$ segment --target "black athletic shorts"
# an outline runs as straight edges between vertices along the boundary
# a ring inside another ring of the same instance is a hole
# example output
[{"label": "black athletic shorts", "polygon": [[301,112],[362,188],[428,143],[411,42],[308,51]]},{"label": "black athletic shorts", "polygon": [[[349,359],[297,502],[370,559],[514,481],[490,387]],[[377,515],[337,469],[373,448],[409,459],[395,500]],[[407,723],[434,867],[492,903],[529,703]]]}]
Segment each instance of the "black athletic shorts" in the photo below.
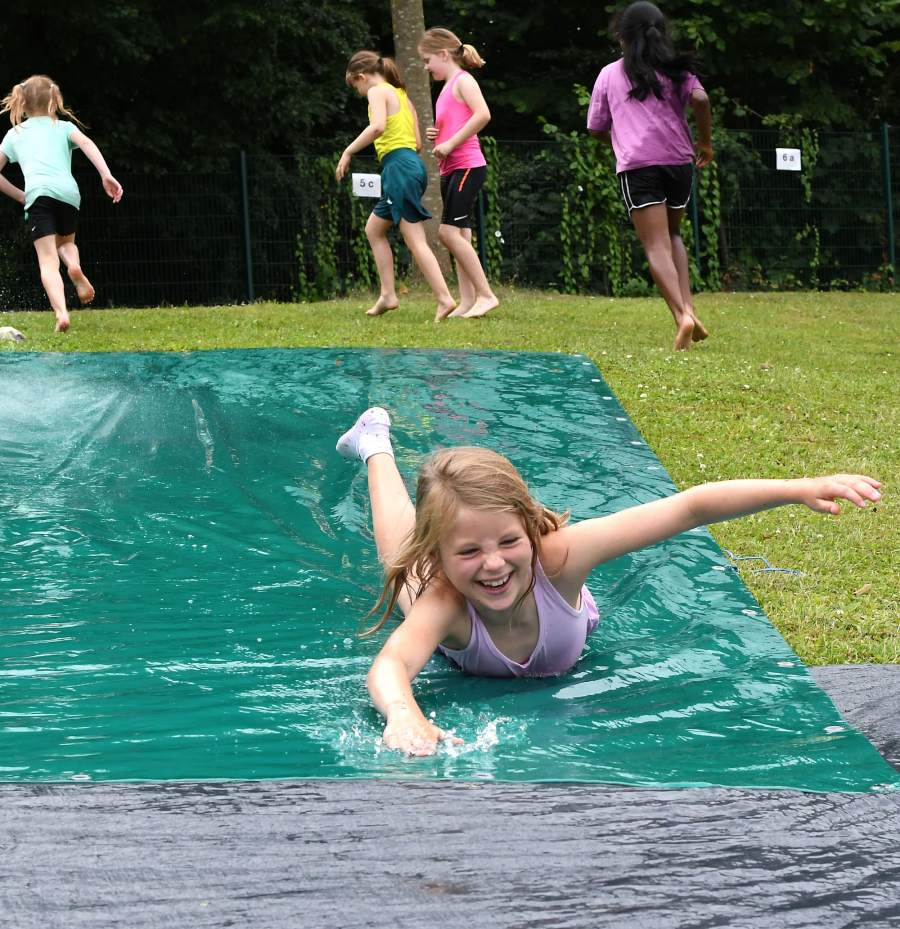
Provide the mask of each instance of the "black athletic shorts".
[{"label": "black athletic shorts", "polygon": [[75,206],[48,196],[39,196],[28,209],[26,216],[33,241],[49,235],[69,236],[76,232],[79,212]]},{"label": "black athletic shorts", "polygon": [[692,163],[680,165],[656,165],[620,172],[618,176],[624,201],[630,215],[633,210],[652,205],[665,203],[669,209],[682,209],[686,206],[690,198],[692,187]]},{"label": "black athletic shorts", "polygon": [[478,193],[486,181],[487,166],[458,169],[447,175],[441,176],[441,195],[444,207],[440,223],[463,228],[471,228],[470,213]]}]

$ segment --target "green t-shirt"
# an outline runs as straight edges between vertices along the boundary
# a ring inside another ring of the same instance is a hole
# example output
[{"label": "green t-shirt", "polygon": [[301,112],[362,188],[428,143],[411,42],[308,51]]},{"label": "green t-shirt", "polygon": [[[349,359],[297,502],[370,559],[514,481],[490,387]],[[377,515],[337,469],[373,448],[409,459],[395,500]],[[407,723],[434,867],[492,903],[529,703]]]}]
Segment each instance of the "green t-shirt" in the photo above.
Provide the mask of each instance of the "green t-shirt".
[{"label": "green t-shirt", "polygon": [[18,126],[9,130],[0,145],[0,149],[11,162],[19,162],[25,179],[26,211],[39,196],[48,196],[80,208],[80,192],[71,172],[71,150],[76,147],[70,137],[78,128],[72,123],[45,116],[29,118]]}]

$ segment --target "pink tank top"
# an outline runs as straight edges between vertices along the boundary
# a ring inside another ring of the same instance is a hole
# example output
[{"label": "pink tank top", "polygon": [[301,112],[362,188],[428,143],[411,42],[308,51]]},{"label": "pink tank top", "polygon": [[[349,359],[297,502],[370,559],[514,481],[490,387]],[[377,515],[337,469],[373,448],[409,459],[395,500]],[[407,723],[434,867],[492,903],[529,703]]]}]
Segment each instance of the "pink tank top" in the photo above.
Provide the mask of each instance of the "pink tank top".
[{"label": "pink tank top", "polygon": [[[472,115],[472,110],[464,103],[455,99],[452,89],[459,76],[468,72],[460,71],[446,83],[436,103],[435,112],[436,116],[435,125],[438,130],[436,145],[449,139],[468,122]],[[445,176],[456,170],[485,166],[486,162],[479,143],[477,133],[453,150],[448,157],[440,161],[440,175]]]},{"label": "pink tank top", "polygon": [[551,584],[538,560],[533,591],[538,614],[539,632],[537,645],[527,662],[519,664],[501,653],[494,644],[483,622],[468,600],[467,604],[472,626],[471,636],[467,647],[460,651],[438,646],[438,651],[451,659],[464,671],[473,675],[487,677],[553,676],[565,673],[572,668],[582,653],[587,637],[598,627],[599,615],[595,601],[586,586],[582,586],[580,610],[572,608]]}]

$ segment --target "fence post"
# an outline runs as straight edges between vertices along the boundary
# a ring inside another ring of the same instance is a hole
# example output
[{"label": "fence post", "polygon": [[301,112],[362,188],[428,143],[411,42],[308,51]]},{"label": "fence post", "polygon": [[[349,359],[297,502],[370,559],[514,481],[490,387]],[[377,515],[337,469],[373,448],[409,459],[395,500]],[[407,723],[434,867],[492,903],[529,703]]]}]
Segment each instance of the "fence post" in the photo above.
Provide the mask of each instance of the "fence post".
[{"label": "fence post", "polygon": [[693,230],[695,256],[698,275],[701,274],[700,228],[699,224],[697,198],[697,185],[696,168],[692,163],[692,184],[690,201],[691,219]]},{"label": "fence post", "polygon": [[251,243],[247,166],[246,152],[240,151],[240,168],[242,203],[244,248],[245,252],[247,297],[249,303],[253,303],[255,300]]},{"label": "fence post", "polygon": [[882,129],[883,169],[886,216],[886,234],[888,246],[888,258],[891,268],[891,284],[893,288],[896,279],[895,247],[894,238],[893,212],[890,165],[889,132],[888,122],[882,122]]},{"label": "fence post", "polygon": [[483,191],[479,190],[477,198],[477,205],[476,222],[478,241],[478,249],[480,261],[484,272],[487,274],[487,257],[486,252],[485,229],[484,210]]}]

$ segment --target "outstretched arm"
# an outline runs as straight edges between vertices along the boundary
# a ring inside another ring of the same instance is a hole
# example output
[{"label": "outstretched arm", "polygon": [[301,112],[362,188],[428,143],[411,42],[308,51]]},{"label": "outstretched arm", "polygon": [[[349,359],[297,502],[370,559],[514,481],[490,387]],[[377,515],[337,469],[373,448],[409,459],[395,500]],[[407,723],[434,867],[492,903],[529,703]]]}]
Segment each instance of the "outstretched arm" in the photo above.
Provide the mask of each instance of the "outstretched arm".
[{"label": "outstretched arm", "polygon": [[82,132],[77,130],[71,134],[71,140],[80,148],[99,172],[104,188],[115,204],[121,200],[123,190],[121,184],[113,177],[97,145]]},{"label": "outstretched arm", "polygon": [[396,629],[380,652],[367,676],[367,686],[375,707],[386,719],[384,739],[387,746],[414,755],[432,755],[440,741],[449,740],[460,742],[425,717],[413,696],[412,682],[428,661],[439,644],[446,639],[453,622],[453,608],[447,596],[435,595],[434,591],[427,591],[416,600],[402,624]]},{"label": "outstretched arm", "polygon": [[714,156],[711,139],[711,108],[709,98],[705,91],[695,87],[690,96],[690,101],[693,108],[699,136],[696,146],[697,152],[696,164],[700,169],[712,162]]},{"label": "outstretched arm", "polygon": [[370,123],[346,148],[342,154],[336,169],[336,177],[338,181],[347,173],[352,155],[366,148],[385,132],[387,123],[387,88],[377,86],[368,91],[367,97],[370,113]]},{"label": "outstretched arm", "polygon": [[[11,183],[0,173],[0,192],[10,197],[19,203],[24,205],[25,201],[25,192]],[[0,152],[0,171],[1,173],[8,163],[8,158],[5,153]]]},{"label": "outstretched arm", "polygon": [[777,480],[736,480],[701,485],[663,499],[624,510],[606,517],[588,520],[566,527],[546,537],[552,548],[552,561],[561,564],[560,575],[566,585],[581,585],[595,566],[657,543],[694,528],[736,518],[787,504],[804,504],[814,511],[837,515],[840,511],[836,499],[846,499],[861,508],[880,499],[879,482],[869,477],[854,475],[834,475],[809,479]]}]

